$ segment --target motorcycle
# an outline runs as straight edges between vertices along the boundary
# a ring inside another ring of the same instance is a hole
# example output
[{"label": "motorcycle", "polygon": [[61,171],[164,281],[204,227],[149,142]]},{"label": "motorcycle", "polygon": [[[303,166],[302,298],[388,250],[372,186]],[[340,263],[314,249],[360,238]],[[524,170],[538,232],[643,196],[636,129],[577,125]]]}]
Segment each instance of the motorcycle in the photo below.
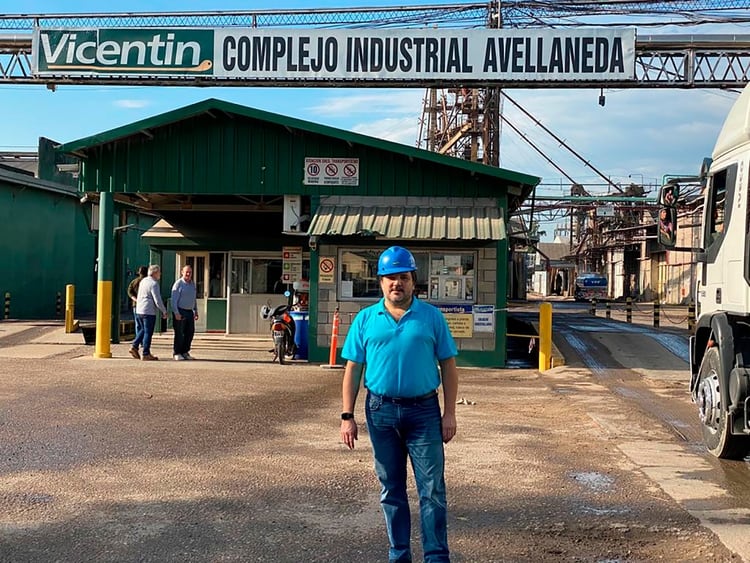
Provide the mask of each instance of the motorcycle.
[{"label": "motorcycle", "polygon": [[278,360],[282,366],[287,359],[294,359],[297,349],[295,342],[296,324],[289,311],[289,306],[285,304],[272,308],[270,302],[263,306],[260,313],[262,318],[270,323],[274,346],[271,351],[274,355],[272,362]]}]

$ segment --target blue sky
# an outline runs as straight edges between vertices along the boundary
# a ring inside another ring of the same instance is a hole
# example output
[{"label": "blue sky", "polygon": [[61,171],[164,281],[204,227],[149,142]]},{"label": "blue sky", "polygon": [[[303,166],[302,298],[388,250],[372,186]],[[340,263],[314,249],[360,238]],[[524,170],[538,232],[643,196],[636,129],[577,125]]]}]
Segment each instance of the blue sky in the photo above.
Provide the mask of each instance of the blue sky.
[{"label": "blue sky", "polygon": [[[41,86],[0,85],[4,124],[0,130],[0,150],[34,150],[39,136],[67,142],[212,97],[412,145],[416,142],[425,93],[423,89],[224,88],[61,86],[54,93]],[[643,90],[629,89],[605,90],[606,106],[598,105],[599,90],[536,90],[508,90],[510,95],[590,163],[614,181],[625,185],[632,182],[657,185],[664,174],[697,174],[702,158],[710,155],[716,136],[736,94],[717,90]],[[216,10],[273,8],[313,8],[352,6],[394,6],[397,2],[367,0],[247,2],[225,0],[173,2],[131,0],[126,4],[129,12]],[[542,177],[546,194],[569,194],[569,182],[507,127],[501,139],[501,166]],[[506,116],[580,184],[602,184],[598,177],[510,104],[506,104]],[[62,2],[25,0],[0,1],[2,13],[88,13],[105,11],[107,3],[77,0]],[[709,29],[665,28],[647,29],[648,34],[685,33],[708,33]],[[711,33],[748,33],[748,28],[710,28]],[[442,2],[411,0],[406,5],[433,4]],[[607,188],[592,186],[589,191],[603,194]]]}]

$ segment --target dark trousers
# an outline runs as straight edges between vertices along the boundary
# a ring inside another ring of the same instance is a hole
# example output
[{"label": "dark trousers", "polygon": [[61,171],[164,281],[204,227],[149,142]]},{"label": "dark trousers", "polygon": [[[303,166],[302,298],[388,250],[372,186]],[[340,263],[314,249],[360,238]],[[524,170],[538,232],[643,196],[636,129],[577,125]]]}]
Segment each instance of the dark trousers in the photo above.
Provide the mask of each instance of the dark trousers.
[{"label": "dark trousers", "polygon": [[194,311],[185,309],[178,309],[182,319],[178,321],[173,314],[174,341],[173,350],[175,355],[180,355],[188,353],[190,351],[195,331],[195,320]]}]

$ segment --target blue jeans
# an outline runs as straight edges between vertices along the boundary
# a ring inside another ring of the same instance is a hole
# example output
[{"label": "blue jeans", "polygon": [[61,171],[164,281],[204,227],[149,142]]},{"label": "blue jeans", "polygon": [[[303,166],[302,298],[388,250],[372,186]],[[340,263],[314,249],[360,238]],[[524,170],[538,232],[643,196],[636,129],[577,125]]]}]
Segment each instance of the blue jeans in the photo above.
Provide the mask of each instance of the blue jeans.
[{"label": "blue jeans", "polygon": [[389,562],[412,562],[410,544],[411,520],[407,494],[407,454],[411,462],[419,497],[421,534],[425,563],[450,562],[447,538],[447,507],[444,474],[444,452],[442,439],[440,406],[437,396],[415,404],[396,404],[382,400],[379,396],[368,392],[365,410],[368,429],[373,449],[376,473],[381,483],[381,505],[384,513],[390,545]]},{"label": "blue jeans", "polygon": [[135,326],[135,340],[138,340],[139,335],[143,330],[143,326],[138,314],[136,312],[135,314],[135,309],[133,309],[133,313]]},{"label": "blue jeans", "polygon": [[140,322],[140,332],[138,332],[138,323],[137,326],[137,331],[135,339],[130,346],[137,350],[142,343],[143,347],[143,355],[150,355],[150,349],[152,338],[154,332],[156,320],[156,315],[146,315],[138,314],[137,316]]}]

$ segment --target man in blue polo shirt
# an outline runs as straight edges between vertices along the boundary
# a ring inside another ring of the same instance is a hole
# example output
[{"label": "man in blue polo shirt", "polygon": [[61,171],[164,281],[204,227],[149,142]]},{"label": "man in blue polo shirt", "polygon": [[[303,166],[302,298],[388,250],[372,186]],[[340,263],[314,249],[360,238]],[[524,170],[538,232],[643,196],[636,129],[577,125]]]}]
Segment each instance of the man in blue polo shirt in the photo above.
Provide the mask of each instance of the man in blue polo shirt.
[{"label": "man in blue polo shirt", "polygon": [[174,360],[194,360],[190,353],[195,331],[195,322],[198,318],[197,305],[197,292],[196,285],[193,280],[193,271],[191,265],[185,265],[182,269],[180,278],[176,280],[172,287],[171,294],[171,305],[173,318],[174,338],[173,346]]},{"label": "man in blue polo shirt", "polygon": [[[375,461],[375,471],[382,485],[381,500],[390,544],[389,562],[411,562],[410,531],[411,518],[407,494],[407,455],[411,460],[420,501],[421,535],[425,562],[450,562],[447,538],[447,507],[444,474],[444,445],[456,434],[455,410],[458,380],[455,358],[457,350],[444,317],[438,309],[414,297],[417,267],[413,255],[405,248],[393,245],[379,256],[377,275],[384,298],[359,312],[350,327],[341,356],[347,360],[342,387],[343,404],[341,438],[348,448],[353,449],[359,432],[353,413],[363,374],[367,393],[365,413]],[[437,390],[442,382],[444,407],[442,417]]]}]

